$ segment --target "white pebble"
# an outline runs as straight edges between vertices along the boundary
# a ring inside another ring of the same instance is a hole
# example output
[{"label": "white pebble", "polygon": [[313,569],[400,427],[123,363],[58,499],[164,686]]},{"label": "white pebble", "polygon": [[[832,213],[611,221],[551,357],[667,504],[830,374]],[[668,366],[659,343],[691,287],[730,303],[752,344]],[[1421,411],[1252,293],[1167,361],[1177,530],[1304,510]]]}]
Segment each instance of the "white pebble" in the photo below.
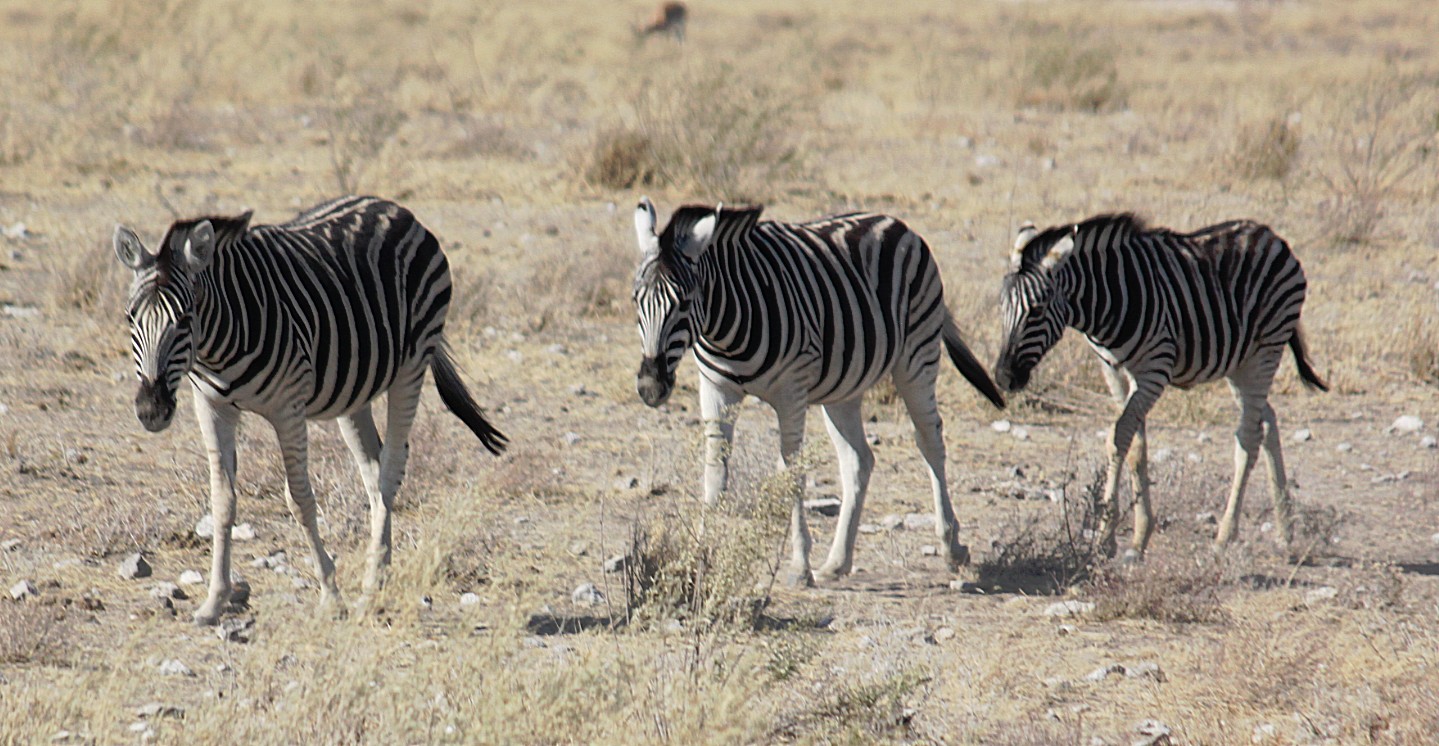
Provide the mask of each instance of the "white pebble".
[{"label": "white pebble", "polygon": [[1012,428],[1012,423],[1007,420],[996,420],[991,423],[991,428],[998,433],[1008,433]]},{"label": "white pebble", "polygon": [[162,675],[176,675],[190,677],[195,676],[194,672],[185,664],[177,659],[167,659],[160,664],[159,670]]},{"label": "white pebble", "polygon": [[1419,417],[1412,415],[1404,415],[1395,419],[1393,423],[1386,429],[1386,433],[1399,434],[1410,434],[1423,429],[1424,423]]},{"label": "white pebble", "polygon": [[193,570],[186,570],[180,574],[178,581],[180,585],[194,585],[204,583],[204,577],[199,571]]},{"label": "white pebble", "polygon": [[1290,440],[1300,443],[1310,441],[1313,437],[1310,429],[1306,428],[1296,430],[1292,435]]},{"label": "white pebble", "polygon": [[1439,446],[1439,440],[1433,436],[1427,435],[1422,437],[1419,443],[1420,447],[1428,449],[1434,449]]},{"label": "white pebble", "polygon": [[1352,444],[1345,442],[1340,442],[1336,447],[1336,451],[1341,453],[1345,453],[1352,452],[1353,448]]},{"label": "white pebble", "polygon": [[38,589],[30,580],[26,579],[18,582],[9,589],[12,599],[19,601],[38,595]]},{"label": "white pebble", "polygon": [[462,607],[469,607],[474,606],[480,603],[480,597],[476,594],[472,592],[466,592],[460,596],[459,602]]},{"label": "white pebble", "polygon": [[603,593],[592,583],[583,583],[575,588],[571,597],[573,603],[583,606],[590,606],[602,603],[605,599]]},{"label": "white pebble", "polygon": [[214,533],[213,515],[209,514],[205,514],[195,525],[194,530],[196,536],[202,539],[208,539],[213,537]]},{"label": "white pebble", "polygon": [[1043,615],[1050,617],[1061,617],[1082,615],[1093,611],[1095,607],[1094,603],[1076,600],[1067,600],[1051,604],[1044,610]]},{"label": "white pebble", "polygon": [[256,538],[256,531],[250,523],[242,523],[232,527],[231,532],[232,539],[239,541],[249,541]]}]

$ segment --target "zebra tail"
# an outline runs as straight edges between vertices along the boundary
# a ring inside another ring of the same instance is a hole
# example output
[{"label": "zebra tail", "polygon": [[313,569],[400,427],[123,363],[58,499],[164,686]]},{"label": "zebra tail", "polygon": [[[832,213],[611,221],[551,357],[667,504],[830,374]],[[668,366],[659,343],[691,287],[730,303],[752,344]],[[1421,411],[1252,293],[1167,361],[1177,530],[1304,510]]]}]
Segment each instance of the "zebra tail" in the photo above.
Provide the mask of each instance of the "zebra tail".
[{"label": "zebra tail", "polygon": [[966,380],[998,408],[1003,409],[1006,404],[1003,396],[985,369],[964,343],[952,318],[946,314],[942,336],[945,347],[952,361]]},{"label": "zebra tail", "polygon": [[498,455],[505,449],[508,439],[485,419],[484,412],[474,400],[459,375],[447,345],[443,343],[436,349],[431,361],[431,368],[437,389],[443,402],[449,410],[465,423],[491,453]]},{"label": "zebra tail", "polygon": [[1289,345],[1294,355],[1297,368],[1302,382],[1308,389],[1326,392],[1330,389],[1327,385],[1317,374],[1308,358],[1307,347],[1300,330],[1296,328],[1289,341]]}]

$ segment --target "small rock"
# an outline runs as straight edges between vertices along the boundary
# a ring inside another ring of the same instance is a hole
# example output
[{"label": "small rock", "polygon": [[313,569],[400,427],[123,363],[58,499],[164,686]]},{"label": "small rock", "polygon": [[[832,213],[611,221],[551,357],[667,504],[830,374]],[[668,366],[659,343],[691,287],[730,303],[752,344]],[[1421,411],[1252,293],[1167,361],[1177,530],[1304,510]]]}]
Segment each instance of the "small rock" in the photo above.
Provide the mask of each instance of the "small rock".
[{"label": "small rock", "polygon": [[573,446],[581,440],[581,436],[577,433],[572,431],[567,431],[562,437],[566,445]]},{"label": "small rock", "polygon": [[1066,600],[1050,604],[1042,613],[1048,617],[1062,617],[1083,615],[1092,612],[1095,607],[1095,603],[1076,600]]},{"label": "small rock", "polygon": [[590,606],[602,603],[605,599],[603,593],[592,583],[583,583],[575,588],[571,595],[572,602],[578,605],[585,606]]},{"label": "small rock", "polygon": [[478,595],[472,592],[466,592],[461,595],[459,601],[461,607],[471,607],[479,604],[481,599]]},{"label": "small rock", "polygon": [[1306,428],[1302,428],[1295,431],[1291,436],[1291,440],[1298,443],[1307,442],[1312,439],[1312,433],[1310,429]]},{"label": "small rock", "polygon": [[1277,727],[1270,723],[1262,723],[1254,726],[1251,737],[1251,743],[1262,743],[1274,739],[1277,735]]},{"label": "small rock", "polygon": [[1078,633],[1078,626],[1067,624],[1060,624],[1057,629],[1059,636],[1071,636]]},{"label": "small rock", "polygon": [[1161,464],[1168,462],[1173,457],[1173,451],[1169,448],[1159,448],[1150,454],[1149,459],[1152,463]]},{"label": "small rock", "polygon": [[920,547],[920,554],[923,556],[938,556],[938,547],[932,544],[925,544]]},{"label": "small rock", "polygon": [[1273,522],[1267,521],[1261,523],[1260,528],[1259,526],[1260,533],[1270,533],[1274,530],[1274,526]]},{"label": "small rock", "polygon": [[956,634],[955,630],[952,627],[944,626],[934,630],[933,636],[936,642],[942,643],[954,638]]},{"label": "small rock", "polygon": [[1217,524],[1217,518],[1216,514],[1210,511],[1203,511],[1195,515],[1195,521],[1202,525],[1213,525]]},{"label": "small rock", "polygon": [[214,527],[213,516],[210,514],[206,514],[197,522],[194,528],[194,532],[196,536],[202,539],[211,539],[214,535]]},{"label": "small rock", "polygon": [[198,571],[191,569],[181,573],[178,579],[179,584],[184,585],[194,585],[204,583],[204,576]]},{"label": "small rock", "polygon": [[575,541],[570,544],[568,548],[568,553],[576,557],[583,557],[589,555],[589,544],[584,541]]},{"label": "small rock", "polygon": [[1146,719],[1135,725],[1135,732],[1147,738],[1134,742],[1136,746],[1142,745],[1147,746],[1158,746],[1171,743],[1170,737],[1172,730],[1166,725],[1159,721],[1151,719]]},{"label": "small rock", "polygon": [[1200,431],[1196,436],[1196,441],[1200,443],[1208,443],[1212,441],[1212,437],[1206,432]]},{"label": "small rock", "polygon": [[223,641],[244,644],[250,641],[255,622],[254,618],[224,618],[216,628],[216,635]]},{"label": "small rock", "polygon": [[142,554],[137,552],[130,555],[121,563],[118,572],[120,577],[124,579],[135,579],[149,577],[153,572],[151,567]]},{"label": "small rock", "polygon": [[623,571],[627,568],[629,561],[628,555],[622,554],[616,554],[606,559],[603,565],[603,572],[611,574],[618,573]]},{"label": "small rock", "polygon": [[991,428],[998,433],[1009,433],[1013,427],[1012,423],[1007,420],[996,420],[991,423]]},{"label": "small rock", "polygon": [[905,515],[902,521],[902,525],[906,530],[919,531],[933,528],[936,524],[937,520],[935,516],[931,514],[910,513]]},{"label": "small rock", "polygon": [[20,547],[23,542],[17,538],[10,539],[0,542],[0,552],[10,552],[14,551]]},{"label": "small rock", "polygon": [[174,583],[166,582],[161,582],[151,588],[150,594],[153,598],[160,599],[169,599],[184,600],[189,596]]},{"label": "small rock", "polygon": [[1419,431],[1423,429],[1424,423],[1419,417],[1411,415],[1404,415],[1395,419],[1385,432],[1393,434],[1411,434]]},{"label": "small rock", "polygon": [[638,477],[625,477],[616,480],[614,484],[616,490],[624,490],[637,489],[640,484]]},{"label": "small rock", "polygon": [[1435,436],[1425,435],[1420,439],[1419,444],[1420,447],[1428,449],[1434,449],[1439,446],[1439,440]]},{"label": "small rock", "polygon": [[154,732],[147,723],[142,721],[133,723],[127,728],[131,732],[141,734],[141,740],[147,740],[154,735]]},{"label": "small rock", "polygon": [[564,344],[555,343],[546,347],[546,352],[550,354],[563,356],[568,354],[568,351]]},{"label": "small rock", "polygon": [[894,530],[904,525],[904,517],[898,514],[887,514],[880,519],[879,525],[886,530]]},{"label": "small rock", "polygon": [[182,719],[185,713],[184,708],[173,705],[169,705],[158,702],[151,702],[139,708],[135,712],[136,716],[145,719],[171,718]]},{"label": "small rock", "polygon": [[804,507],[809,511],[825,516],[833,517],[839,515],[840,510],[842,503],[840,499],[833,497],[825,497],[805,500]]},{"label": "small rock", "polygon": [[232,539],[236,541],[250,541],[256,539],[256,534],[255,530],[251,524],[247,522],[232,526],[231,533]]},{"label": "small rock", "polygon": [[868,535],[877,534],[881,530],[879,525],[872,523],[861,523],[857,529],[859,533]]},{"label": "small rock", "polygon": [[1125,667],[1124,674],[1127,678],[1146,679],[1150,679],[1162,683],[1168,680],[1158,663],[1154,662],[1143,662]]},{"label": "small rock", "polygon": [[1352,444],[1346,442],[1342,442],[1336,445],[1336,451],[1342,453],[1346,453],[1351,452],[1353,448]]},{"label": "small rock", "polygon": [[160,664],[159,670],[162,675],[175,675],[189,677],[195,676],[194,672],[185,664],[177,659],[167,659]]},{"label": "small rock", "polygon": [[38,596],[38,590],[33,582],[27,579],[23,579],[10,587],[9,592],[13,600],[19,601]]},{"label": "small rock", "polygon": [[1439,533],[1433,533],[1430,538],[1431,543],[1435,545],[1435,546],[1439,546]]},{"label": "small rock", "polygon": [[1330,586],[1322,586],[1307,591],[1304,596],[1304,601],[1306,605],[1314,605],[1327,600],[1335,598],[1338,594],[1338,590],[1334,587]]},{"label": "small rock", "polygon": [[1096,682],[1101,681],[1113,674],[1122,675],[1126,673],[1125,667],[1121,664],[1117,663],[1099,667],[1083,677],[1083,681]]},{"label": "small rock", "polygon": [[1020,427],[1014,427],[1011,431],[1011,436],[1019,440],[1024,441],[1029,439],[1029,435],[1027,429]]}]

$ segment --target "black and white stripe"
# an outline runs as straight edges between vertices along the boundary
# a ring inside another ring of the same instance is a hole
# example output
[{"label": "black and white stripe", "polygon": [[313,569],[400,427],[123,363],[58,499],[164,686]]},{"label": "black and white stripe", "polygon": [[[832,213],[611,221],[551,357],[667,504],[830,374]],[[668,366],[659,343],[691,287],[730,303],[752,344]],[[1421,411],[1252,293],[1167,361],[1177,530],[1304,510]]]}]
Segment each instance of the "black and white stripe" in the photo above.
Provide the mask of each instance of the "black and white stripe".
[{"label": "black and white stripe", "polygon": [[[769,403],[778,414],[783,464],[792,466],[801,445],[807,406],[822,404],[840,462],[844,498],[836,538],[820,575],[832,577],[850,572],[858,521],[873,461],[863,430],[860,411],[862,394],[889,373],[915,424],[917,440],[930,468],[940,535],[952,565],[965,561],[946,487],[942,427],[934,395],[942,344],[963,375],[998,406],[1004,406],[1000,393],[962,341],[944,303],[941,280],[927,244],[901,221],[884,215],[852,214],[795,224],[759,221],[762,208],[681,207],[662,233],[655,234],[655,207],[645,198],[634,214],[641,258],[633,287],[643,354],[636,388],[649,406],[662,405],[672,391],[676,366],[692,346],[700,371],[700,400],[706,435],[705,497],[712,502],[725,488],[736,405],[748,394]],[[797,491],[792,515],[793,581],[809,583],[809,536]]]},{"label": "black and white stripe", "polygon": [[1230,221],[1187,234],[1148,228],[1131,214],[1097,216],[1080,223],[1038,231],[1026,224],[1017,237],[1002,294],[1005,341],[994,378],[1006,390],[1023,389],[1036,365],[1069,326],[1083,332],[1102,361],[1111,392],[1124,409],[1113,430],[1100,534],[1112,552],[1120,465],[1129,454],[1134,473],[1136,529],[1131,552],[1136,557],[1144,552],[1154,525],[1148,492],[1145,417],[1166,386],[1183,388],[1227,377],[1241,411],[1236,437],[1236,470],[1227,509],[1216,538],[1221,545],[1235,537],[1244,487],[1262,442],[1267,455],[1279,534],[1286,543],[1291,539],[1293,521],[1274,410],[1267,397],[1285,347],[1292,350],[1304,385],[1327,390],[1309,362],[1299,326],[1307,286],[1303,269],[1285,241],[1266,226],[1250,221]]},{"label": "black and white stripe", "polygon": [[[284,458],[291,510],[307,531],[327,602],[340,603],[331,561],[319,537],[313,494],[308,479],[306,420],[336,418],[359,467],[371,504],[371,534],[365,583],[367,594],[377,586],[390,554],[390,510],[404,473],[408,439],[426,369],[433,370],[443,402],[469,426],[487,449],[498,454],[506,439],[488,423],[459,378],[444,344],[443,331],[451,287],[447,261],[436,238],[402,206],[372,197],[345,197],[318,206],[281,225],[249,226],[250,214],[174,222],[154,254],[127,227],[117,227],[114,242],[118,258],[135,273],[127,308],[139,386],[136,414],[147,429],[158,432],[171,424],[180,380],[188,373],[210,460],[212,509],[215,523],[214,553],[209,596],[195,616],[198,623],[215,623],[229,595],[229,531],[235,512],[235,428],[241,410],[260,414],[274,426]],[[371,412],[371,400],[387,392],[386,443],[382,446]]]}]

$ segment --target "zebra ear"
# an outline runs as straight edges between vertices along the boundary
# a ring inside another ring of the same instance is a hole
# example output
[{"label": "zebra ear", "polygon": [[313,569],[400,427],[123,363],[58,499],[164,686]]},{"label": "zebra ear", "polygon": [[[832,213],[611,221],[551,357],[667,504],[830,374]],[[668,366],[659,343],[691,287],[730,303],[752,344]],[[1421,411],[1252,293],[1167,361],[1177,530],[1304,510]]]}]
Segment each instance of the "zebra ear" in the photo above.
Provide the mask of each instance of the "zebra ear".
[{"label": "zebra ear", "polygon": [[191,229],[183,249],[182,255],[186,271],[193,274],[206,268],[212,260],[215,249],[215,236],[212,224],[206,219],[197,224]]},{"label": "zebra ear", "polygon": [[1022,264],[1023,250],[1033,239],[1039,233],[1033,223],[1027,221],[1021,225],[1017,235],[1011,253],[1011,271],[1018,270]]},{"label": "zebra ear", "polygon": [[640,251],[645,255],[657,252],[659,247],[655,231],[656,221],[656,210],[651,201],[646,196],[641,198],[634,215],[635,228]]},{"label": "zebra ear", "polygon": [[1064,262],[1071,254],[1075,246],[1075,236],[1078,230],[1076,225],[1076,229],[1054,244],[1045,255],[1041,262],[1041,266],[1048,270],[1052,270]]},{"label": "zebra ear", "polygon": [[696,260],[708,249],[717,224],[718,214],[713,213],[695,222],[688,233],[675,247],[688,259],[692,261]]},{"label": "zebra ear", "polygon": [[154,264],[155,256],[147,251],[136,234],[126,226],[117,224],[113,236],[114,251],[120,262],[136,272],[143,270]]}]

